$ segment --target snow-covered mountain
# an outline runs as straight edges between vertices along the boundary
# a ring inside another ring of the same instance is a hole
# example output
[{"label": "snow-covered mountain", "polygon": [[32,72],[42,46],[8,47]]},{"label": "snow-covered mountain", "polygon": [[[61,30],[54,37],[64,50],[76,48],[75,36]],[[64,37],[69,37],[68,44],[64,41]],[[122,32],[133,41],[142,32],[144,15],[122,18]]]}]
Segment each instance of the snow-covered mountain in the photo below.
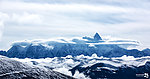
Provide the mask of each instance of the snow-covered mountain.
[{"label": "snow-covered mountain", "polygon": [[[14,42],[11,48],[7,51],[0,51],[0,54],[11,58],[12,60],[8,58],[4,57],[4,61],[2,56],[1,58],[2,62],[1,66],[2,65],[0,69],[2,70],[1,77],[5,76],[4,72],[5,73],[6,73],[6,79],[8,75],[11,79],[12,76],[24,77],[25,74],[28,78],[28,76],[32,76],[28,74],[44,74],[40,77],[45,78],[47,78],[48,75],[52,75],[51,72],[61,77],[58,77],[62,79],[63,74],[69,75],[64,77],[68,78],[70,76],[81,79],[86,79],[90,78],[95,79],[101,78],[120,79],[125,79],[129,78],[131,79],[140,78],[145,79],[150,73],[150,49],[145,49],[141,51],[136,49],[128,50],[127,47],[134,46],[138,46],[140,42],[130,40],[118,39],[111,39],[103,38],[97,33],[92,37],[85,37],[87,36],[80,38],[75,37],[73,38],[62,38],[43,40],[29,40]],[[18,70],[21,70],[22,75]],[[32,75],[37,78],[37,75]],[[5,64],[7,69],[6,68],[6,72],[5,71]],[[30,71],[32,72],[26,72],[26,70]],[[17,66],[19,63],[19,67]],[[22,64],[25,63],[27,64]],[[56,73],[59,72],[61,73]]]},{"label": "snow-covered mountain", "polygon": [[137,57],[145,56],[149,56],[150,54],[144,51],[134,50],[128,50],[124,47],[135,46],[136,46],[140,43],[139,42],[130,40],[125,40],[117,39],[115,40],[103,38],[103,40],[97,32],[94,36],[95,37],[91,37],[73,38],[68,39],[64,38],[53,39],[45,40],[27,40],[13,43],[12,47],[6,52],[0,52],[1,55],[4,55],[9,57],[26,58],[38,58],[55,57],[63,57],[69,55],[75,56],[83,54],[83,55],[90,56],[94,53],[95,53],[99,56],[110,57],[120,57],[124,55],[129,55]]},{"label": "snow-covered mountain", "polygon": [[11,59],[0,55],[0,79],[74,79],[74,78],[60,73],[55,71],[53,71],[50,69],[39,67],[38,67],[31,65],[19,62],[20,61],[13,60]]},{"label": "snow-covered mountain", "polygon": [[30,65],[38,66],[39,67],[43,67],[69,75],[79,79],[89,79],[87,78],[96,79],[100,78],[117,79],[148,79],[146,75],[144,74],[146,74],[150,75],[150,56],[134,58],[133,56],[127,56],[125,55],[121,57],[105,58],[107,57],[99,57],[95,54],[91,55],[93,56],[87,56],[81,55],[73,57],[70,55],[69,55],[65,57],[60,57],[40,59],[30,59],[28,58],[24,59],[12,58],[12,59],[29,64]]}]

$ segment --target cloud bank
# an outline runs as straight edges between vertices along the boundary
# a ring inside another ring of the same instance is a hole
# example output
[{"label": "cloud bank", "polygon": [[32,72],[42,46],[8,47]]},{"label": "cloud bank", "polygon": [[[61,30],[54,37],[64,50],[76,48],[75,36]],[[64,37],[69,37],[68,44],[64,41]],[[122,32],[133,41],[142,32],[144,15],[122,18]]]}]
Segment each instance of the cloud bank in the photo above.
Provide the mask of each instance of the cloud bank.
[{"label": "cloud bank", "polygon": [[0,42],[1,40],[3,31],[4,25],[3,27],[3,22],[0,22]]},{"label": "cloud bank", "polygon": [[[117,37],[135,39],[142,42],[142,47],[150,47],[149,45],[150,43],[148,39],[150,39],[149,34],[150,34],[149,29],[150,31],[150,15],[149,17],[150,12],[149,7],[150,9],[150,1],[146,0],[128,0],[124,1],[118,0],[85,0],[79,1],[81,0],[60,0],[62,1],[56,0],[43,0],[45,1],[37,0],[13,0],[15,1],[7,0],[1,0],[0,3],[0,24],[1,22],[0,29],[1,42],[0,47],[2,49],[7,49],[10,45],[12,41],[28,39],[34,39],[45,38],[58,37],[62,36],[67,37],[80,36],[91,35],[95,33],[96,32],[98,32],[103,35],[109,35],[115,37]],[[2,35],[3,32],[3,37]]]}]

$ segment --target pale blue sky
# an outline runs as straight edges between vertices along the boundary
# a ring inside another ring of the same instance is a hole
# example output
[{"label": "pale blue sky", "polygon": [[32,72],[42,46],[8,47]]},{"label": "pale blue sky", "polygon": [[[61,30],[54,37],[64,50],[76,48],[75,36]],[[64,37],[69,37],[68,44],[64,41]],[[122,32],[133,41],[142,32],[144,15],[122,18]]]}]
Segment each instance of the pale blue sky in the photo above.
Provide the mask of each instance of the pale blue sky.
[{"label": "pale blue sky", "polygon": [[149,37],[150,31],[150,1],[148,0],[94,0],[0,0],[0,49],[8,49],[13,41],[28,39],[38,39],[40,38],[44,39],[56,37],[67,37],[91,35],[92,36],[95,32],[99,32],[102,36],[109,35],[115,37],[130,39],[134,39],[140,41],[143,47],[150,47],[150,35]]}]

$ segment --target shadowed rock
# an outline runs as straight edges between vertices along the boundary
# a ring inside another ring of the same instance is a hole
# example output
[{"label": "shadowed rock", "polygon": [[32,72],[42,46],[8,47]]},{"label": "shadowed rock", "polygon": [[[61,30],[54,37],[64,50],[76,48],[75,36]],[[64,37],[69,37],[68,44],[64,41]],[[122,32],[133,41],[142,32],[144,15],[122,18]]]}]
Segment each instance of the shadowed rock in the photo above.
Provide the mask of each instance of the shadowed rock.
[{"label": "shadowed rock", "polygon": [[94,40],[102,40],[102,39],[98,33],[97,32],[94,36]]}]

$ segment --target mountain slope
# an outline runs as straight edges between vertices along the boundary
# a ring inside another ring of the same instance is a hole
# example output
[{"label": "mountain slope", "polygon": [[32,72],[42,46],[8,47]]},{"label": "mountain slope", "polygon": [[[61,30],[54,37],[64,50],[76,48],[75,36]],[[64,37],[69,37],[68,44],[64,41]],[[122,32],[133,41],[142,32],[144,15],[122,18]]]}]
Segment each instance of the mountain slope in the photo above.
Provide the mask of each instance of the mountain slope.
[{"label": "mountain slope", "polygon": [[0,56],[0,79],[63,79],[61,78],[66,79],[73,79],[72,77],[68,76],[65,75],[51,70],[49,69],[42,68],[26,65],[28,64],[24,64],[20,62],[13,60],[3,56]]}]

